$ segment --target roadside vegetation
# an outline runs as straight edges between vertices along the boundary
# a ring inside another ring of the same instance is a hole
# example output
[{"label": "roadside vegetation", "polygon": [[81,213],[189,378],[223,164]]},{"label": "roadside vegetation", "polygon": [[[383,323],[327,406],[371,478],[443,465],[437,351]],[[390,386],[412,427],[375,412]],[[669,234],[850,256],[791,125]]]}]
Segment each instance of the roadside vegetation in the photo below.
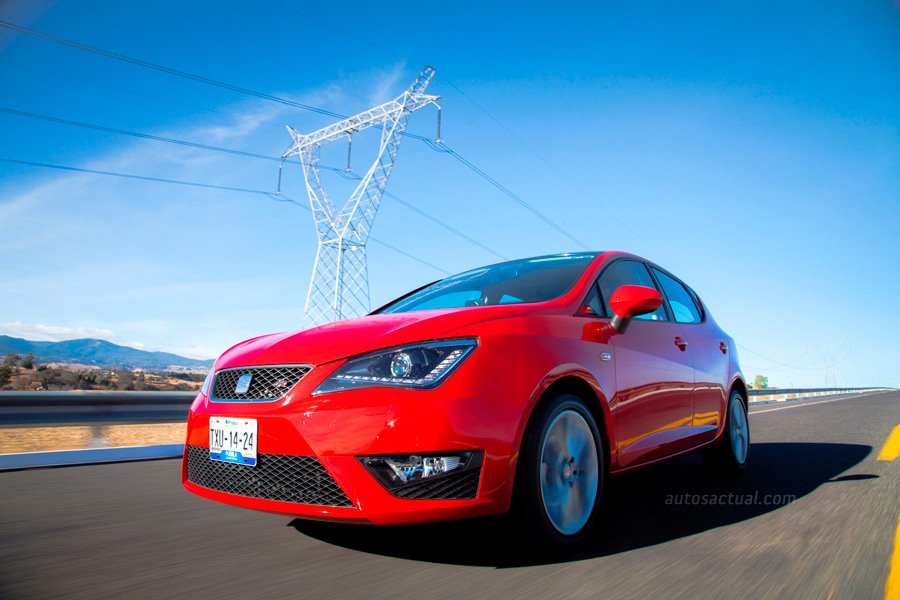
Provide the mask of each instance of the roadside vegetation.
[{"label": "roadside vegetation", "polygon": [[38,364],[30,353],[23,356],[12,354],[7,355],[0,364],[0,390],[43,391],[95,390],[101,391],[198,391],[205,375],[198,373],[164,371],[156,372],[142,370],[106,369],[82,365],[58,364],[59,363]]},{"label": "roadside vegetation", "polygon": [[752,389],[769,389],[768,377],[763,375],[756,375],[753,381],[749,386]]}]

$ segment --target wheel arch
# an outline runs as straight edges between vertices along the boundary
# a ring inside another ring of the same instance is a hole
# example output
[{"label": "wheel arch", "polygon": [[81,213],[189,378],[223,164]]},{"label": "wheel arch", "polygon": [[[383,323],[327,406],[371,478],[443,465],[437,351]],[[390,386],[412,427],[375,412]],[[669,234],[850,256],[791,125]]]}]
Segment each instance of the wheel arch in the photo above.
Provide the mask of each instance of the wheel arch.
[{"label": "wheel arch", "polygon": [[597,423],[601,438],[603,455],[607,465],[611,468],[615,443],[615,430],[612,416],[605,395],[596,381],[591,376],[576,371],[562,374],[546,383],[536,394],[523,420],[516,441],[515,462],[512,466],[513,485],[509,486],[512,492],[515,488],[515,484],[521,462],[519,458],[526,432],[535,425],[535,417],[553,398],[562,393],[572,393],[583,400]]},{"label": "wheel arch", "polygon": [[749,410],[749,398],[748,389],[745,383],[741,377],[736,377],[732,382],[729,389],[727,398],[730,398],[732,393],[737,390],[741,395],[745,404],[745,408]]}]

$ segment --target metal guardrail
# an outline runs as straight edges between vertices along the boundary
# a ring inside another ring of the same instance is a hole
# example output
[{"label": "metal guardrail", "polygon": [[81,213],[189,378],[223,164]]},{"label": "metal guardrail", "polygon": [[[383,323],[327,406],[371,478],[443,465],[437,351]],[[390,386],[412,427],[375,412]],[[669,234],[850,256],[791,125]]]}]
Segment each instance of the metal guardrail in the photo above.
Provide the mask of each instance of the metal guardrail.
[{"label": "metal guardrail", "polygon": [[772,388],[748,390],[748,401],[750,405],[755,405],[798,400],[848,394],[855,394],[878,391],[886,391],[894,388],[792,388],[788,389]]},{"label": "metal guardrail", "polygon": [[153,423],[186,421],[190,405],[196,396],[196,392],[50,392],[11,391],[0,393],[0,425],[9,424],[113,423]]},{"label": "metal guardrail", "polygon": [[[49,392],[10,391],[0,393],[0,425],[9,424],[117,423],[153,423],[186,421],[190,404],[196,396],[196,392]],[[846,393],[856,393],[889,388],[799,388],[785,389],[771,388],[769,389],[749,390],[750,402],[755,404],[757,397],[760,402],[773,401],[768,397],[782,397],[786,399],[795,399],[806,396]]]},{"label": "metal guardrail", "polygon": [[762,389],[752,389],[747,391],[749,396],[768,395],[786,395],[795,394],[818,393],[854,393],[872,390],[890,389],[892,388],[766,388]]},{"label": "metal guardrail", "polygon": [[33,452],[10,454],[0,454],[0,472],[55,467],[143,461],[179,458],[183,453],[184,444],[166,444],[162,445],[71,450],[42,452]]},{"label": "metal guardrail", "polygon": [[[191,403],[197,394],[191,392],[0,392],[0,425],[40,425],[93,424],[168,423],[185,421]],[[0,454],[0,472],[38,468],[178,458],[182,455],[183,443],[146,446],[98,448],[73,450]],[[762,389],[749,391],[751,405],[799,400],[815,396],[825,396],[893,389],[889,388],[804,388],[800,389]]]}]

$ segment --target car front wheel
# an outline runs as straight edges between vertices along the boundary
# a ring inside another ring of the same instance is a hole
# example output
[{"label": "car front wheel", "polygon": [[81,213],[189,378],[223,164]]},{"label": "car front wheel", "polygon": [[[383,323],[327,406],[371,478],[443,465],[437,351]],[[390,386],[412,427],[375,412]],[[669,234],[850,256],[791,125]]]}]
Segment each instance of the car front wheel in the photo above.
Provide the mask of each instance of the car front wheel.
[{"label": "car front wheel", "polygon": [[595,419],[581,398],[573,394],[563,392],[542,408],[528,428],[523,442],[516,496],[517,512],[531,533],[541,541],[560,547],[572,546],[585,539],[596,522],[607,471],[600,433]]}]

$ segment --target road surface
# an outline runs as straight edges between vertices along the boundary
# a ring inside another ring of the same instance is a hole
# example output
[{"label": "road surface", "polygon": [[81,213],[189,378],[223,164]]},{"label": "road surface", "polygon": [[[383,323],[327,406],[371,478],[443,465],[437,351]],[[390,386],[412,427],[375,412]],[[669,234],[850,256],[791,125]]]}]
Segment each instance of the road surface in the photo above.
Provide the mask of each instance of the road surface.
[{"label": "road surface", "polygon": [[751,409],[751,467],[740,479],[711,479],[698,457],[689,457],[614,479],[608,491],[602,530],[591,545],[574,555],[554,555],[516,543],[506,519],[384,529],[293,521],[290,517],[259,513],[209,502],[185,493],[180,486],[180,462],[173,460],[0,473],[0,598],[216,598],[220,599],[283,598],[372,599],[386,597],[445,598],[752,598],[883,599],[900,507],[900,461],[877,461],[876,456],[900,417],[900,391],[762,406]]}]

